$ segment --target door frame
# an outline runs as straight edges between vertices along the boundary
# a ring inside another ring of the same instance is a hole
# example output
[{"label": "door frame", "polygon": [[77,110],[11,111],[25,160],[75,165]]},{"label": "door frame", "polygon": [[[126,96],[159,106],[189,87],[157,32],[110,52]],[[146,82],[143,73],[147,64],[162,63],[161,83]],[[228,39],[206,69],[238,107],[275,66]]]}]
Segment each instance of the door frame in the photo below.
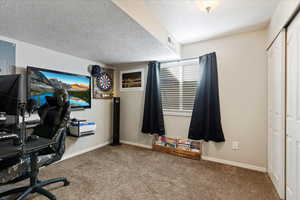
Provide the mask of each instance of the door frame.
[{"label": "door frame", "polygon": [[[268,50],[268,169],[268,174],[280,198],[286,198],[286,121],[287,95],[286,97],[287,89],[287,45],[286,41],[287,37],[287,30],[283,29],[277,36]],[[273,124],[274,122],[276,109],[272,103],[274,98],[273,93],[274,84],[273,80],[276,75],[273,70],[277,65],[273,64],[274,56],[273,58],[274,52],[278,49],[277,45],[281,47],[279,57],[280,55],[280,63],[281,77],[280,97],[281,103],[280,107],[282,110],[281,117],[278,124],[281,126],[279,138],[280,143],[273,142],[274,135],[273,128]],[[277,143],[281,149],[280,152],[281,159],[283,163],[280,163],[280,165],[273,165],[274,155],[272,150],[274,145],[276,146]],[[278,171],[280,177],[277,182],[273,173]],[[272,106],[270,111],[270,105]]]}]

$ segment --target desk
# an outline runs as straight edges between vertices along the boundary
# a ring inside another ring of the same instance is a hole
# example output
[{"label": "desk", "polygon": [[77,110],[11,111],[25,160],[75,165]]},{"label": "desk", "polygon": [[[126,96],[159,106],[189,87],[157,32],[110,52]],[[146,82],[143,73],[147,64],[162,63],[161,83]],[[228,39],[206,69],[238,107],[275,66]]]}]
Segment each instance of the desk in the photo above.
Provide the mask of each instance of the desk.
[{"label": "desk", "polygon": [[41,187],[54,183],[59,182],[64,182],[65,186],[69,184],[66,178],[61,178],[53,179],[45,181],[38,181],[38,175],[39,171],[38,160],[39,151],[47,148],[53,144],[56,144],[53,140],[45,138],[40,137],[39,139],[35,140],[31,140],[27,142],[23,146],[14,146],[11,144],[7,143],[5,149],[1,144],[0,149],[0,155],[3,158],[9,158],[9,156],[28,155],[30,158],[30,173],[28,178],[30,178],[30,185],[25,187],[16,188],[2,193],[0,194],[0,198],[8,196],[12,194],[21,193],[16,200],[24,200],[29,194],[37,192],[45,196],[49,199],[56,199],[54,195]]},{"label": "desk", "polygon": [[0,162],[3,159],[11,158],[12,157],[20,156],[22,154],[21,147],[22,146],[14,146],[11,141],[4,141],[0,143]]},{"label": "desk", "polygon": [[5,141],[7,142],[1,142],[0,145],[0,160],[17,156],[19,156],[21,155],[34,153],[46,148],[55,143],[52,140],[45,138],[40,137],[39,139],[35,140],[28,141],[23,147],[23,151],[21,146],[14,146],[11,142]]}]

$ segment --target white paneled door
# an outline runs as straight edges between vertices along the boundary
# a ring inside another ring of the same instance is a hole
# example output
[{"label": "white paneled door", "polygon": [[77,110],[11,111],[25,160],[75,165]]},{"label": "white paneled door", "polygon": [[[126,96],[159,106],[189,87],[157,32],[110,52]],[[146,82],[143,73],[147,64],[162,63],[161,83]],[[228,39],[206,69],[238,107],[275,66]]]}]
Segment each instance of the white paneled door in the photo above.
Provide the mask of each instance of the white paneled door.
[{"label": "white paneled door", "polygon": [[285,31],[282,31],[275,41],[271,47],[268,52],[268,172],[275,187],[279,195],[283,200],[285,192],[285,136],[285,69]]},{"label": "white paneled door", "polygon": [[286,124],[287,128],[286,135],[286,173],[287,177],[286,182],[286,200],[300,200],[300,65],[299,61],[300,53],[299,49],[300,47],[300,16],[298,15],[293,21],[288,29],[287,42],[287,109]]}]

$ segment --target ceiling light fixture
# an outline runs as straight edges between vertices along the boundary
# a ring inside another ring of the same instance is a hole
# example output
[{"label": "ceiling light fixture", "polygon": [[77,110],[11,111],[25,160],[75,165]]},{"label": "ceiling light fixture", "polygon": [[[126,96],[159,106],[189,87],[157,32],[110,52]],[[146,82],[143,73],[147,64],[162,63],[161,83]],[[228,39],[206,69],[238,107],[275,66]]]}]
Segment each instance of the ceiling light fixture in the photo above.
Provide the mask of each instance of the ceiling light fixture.
[{"label": "ceiling light fixture", "polygon": [[203,11],[209,13],[218,6],[220,2],[218,1],[220,0],[197,0],[197,4],[200,8]]}]

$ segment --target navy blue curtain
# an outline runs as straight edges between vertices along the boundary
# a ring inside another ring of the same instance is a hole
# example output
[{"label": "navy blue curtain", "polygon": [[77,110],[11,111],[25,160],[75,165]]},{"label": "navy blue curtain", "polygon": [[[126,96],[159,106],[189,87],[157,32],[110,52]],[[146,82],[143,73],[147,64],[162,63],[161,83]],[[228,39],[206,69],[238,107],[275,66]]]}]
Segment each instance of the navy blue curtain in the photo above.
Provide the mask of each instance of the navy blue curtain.
[{"label": "navy blue curtain", "polygon": [[189,139],[198,140],[212,141],[217,142],[224,142],[225,140],[222,128],[221,121],[220,111],[219,94],[218,79],[217,62],[216,53],[212,53],[200,57],[199,60],[201,75],[199,84],[197,89],[193,111],[188,135]]},{"label": "navy blue curtain", "polygon": [[148,67],[148,73],[146,90],[145,97],[144,113],[143,120],[142,131],[143,133],[152,134],[165,135],[164,121],[163,116],[162,104],[160,90],[160,80],[159,76],[160,72],[160,63],[158,62],[152,61],[154,62],[149,62]]}]

